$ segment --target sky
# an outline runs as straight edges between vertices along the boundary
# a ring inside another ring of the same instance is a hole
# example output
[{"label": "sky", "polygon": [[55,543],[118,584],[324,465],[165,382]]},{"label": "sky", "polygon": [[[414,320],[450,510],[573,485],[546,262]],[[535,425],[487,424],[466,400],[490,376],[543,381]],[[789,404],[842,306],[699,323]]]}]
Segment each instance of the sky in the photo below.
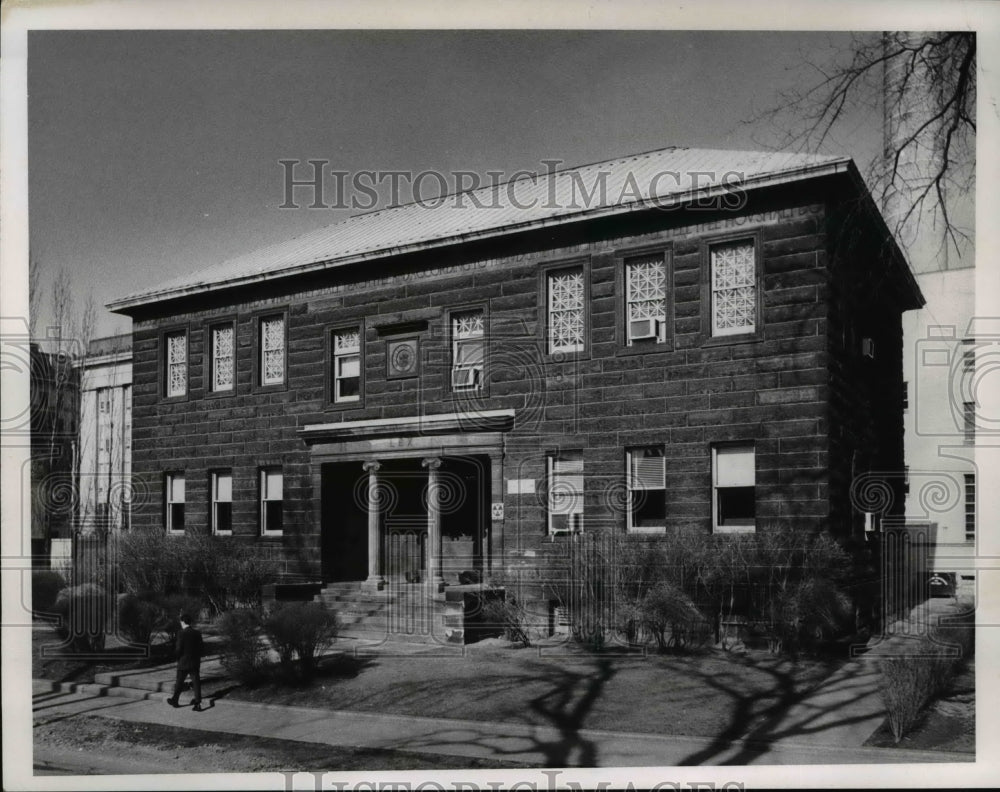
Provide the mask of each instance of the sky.
[{"label": "sky", "polygon": [[[60,267],[72,272],[79,306],[90,292],[100,307],[96,335],[129,330],[129,320],[102,309],[105,302],[344,218],[346,209],[282,209],[285,159],[323,159],[344,170],[540,171],[544,160],[559,159],[569,167],[668,146],[750,149],[775,145],[782,131],[746,121],[816,74],[805,70],[806,58],[824,64],[850,40],[847,34],[778,32],[556,31],[31,31],[28,38],[29,222],[31,253],[41,266],[43,295]],[[878,109],[858,108],[849,113],[824,151],[854,156],[860,165],[873,157],[880,144]],[[51,318],[48,305],[42,305],[40,328]]]}]

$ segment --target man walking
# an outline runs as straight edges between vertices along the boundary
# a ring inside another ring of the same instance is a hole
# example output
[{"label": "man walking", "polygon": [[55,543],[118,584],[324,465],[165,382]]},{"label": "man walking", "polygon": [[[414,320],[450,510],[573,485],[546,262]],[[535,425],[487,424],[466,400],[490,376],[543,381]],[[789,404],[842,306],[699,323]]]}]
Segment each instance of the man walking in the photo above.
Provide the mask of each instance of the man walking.
[{"label": "man walking", "polygon": [[177,657],[176,681],[172,697],[167,700],[172,707],[179,707],[179,695],[186,677],[190,674],[194,696],[193,702],[195,711],[200,711],[201,696],[200,673],[200,664],[203,643],[201,633],[192,626],[193,620],[191,615],[185,613],[180,616],[181,629],[178,634],[176,647]]}]

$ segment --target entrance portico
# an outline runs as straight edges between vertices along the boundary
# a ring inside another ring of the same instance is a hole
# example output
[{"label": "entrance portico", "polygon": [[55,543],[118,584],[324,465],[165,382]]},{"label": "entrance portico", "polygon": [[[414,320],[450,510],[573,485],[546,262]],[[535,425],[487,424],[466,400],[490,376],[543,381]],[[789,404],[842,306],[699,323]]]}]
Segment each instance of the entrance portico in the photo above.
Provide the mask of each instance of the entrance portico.
[{"label": "entrance portico", "polygon": [[314,506],[315,519],[322,532],[323,578],[329,581],[361,581],[365,589],[380,590],[391,580],[428,583],[437,592],[468,568],[484,575],[503,551],[503,523],[491,519],[490,500],[501,495],[504,432],[512,428],[514,417],[512,409],[397,419],[347,422],[302,427],[298,433],[311,448],[314,491],[321,493]]}]

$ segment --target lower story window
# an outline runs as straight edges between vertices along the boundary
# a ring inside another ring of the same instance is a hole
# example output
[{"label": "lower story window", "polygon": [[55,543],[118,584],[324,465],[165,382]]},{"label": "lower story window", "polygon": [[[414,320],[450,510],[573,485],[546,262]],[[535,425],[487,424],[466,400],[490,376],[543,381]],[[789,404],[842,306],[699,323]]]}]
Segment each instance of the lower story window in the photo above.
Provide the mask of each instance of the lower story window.
[{"label": "lower story window", "polygon": [[550,534],[576,533],[583,531],[583,464],[582,451],[567,451],[548,455],[548,530]]},{"label": "lower story window", "polygon": [[262,534],[280,533],[283,528],[283,475],[280,468],[261,468],[260,473],[260,516]]},{"label": "lower story window", "polygon": [[165,521],[167,532],[182,533],[185,529],[185,478],[183,473],[168,473],[166,477],[166,500]]},{"label": "lower story window", "polygon": [[663,447],[654,446],[632,449],[628,449],[626,457],[628,489],[628,530],[664,529],[666,517],[665,484],[665,459]]},{"label": "lower story window", "polygon": [[713,529],[717,532],[751,532],[755,530],[756,510],[755,479],[755,451],[752,445],[720,446],[712,448],[713,504]]},{"label": "lower story window", "polygon": [[228,471],[212,473],[212,529],[215,534],[226,534],[231,533],[232,527],[232,473]]}]

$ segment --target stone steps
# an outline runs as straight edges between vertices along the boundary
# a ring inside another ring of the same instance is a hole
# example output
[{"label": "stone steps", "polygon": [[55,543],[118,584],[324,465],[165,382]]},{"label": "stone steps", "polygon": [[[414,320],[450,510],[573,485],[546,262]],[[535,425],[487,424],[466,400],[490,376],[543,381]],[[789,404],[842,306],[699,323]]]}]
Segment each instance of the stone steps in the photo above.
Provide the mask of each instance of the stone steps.
[{"label": "stone steps", "polygon": [[333,583],[325,586],[316,597],[318,601],[337,613],[340,625],[340,635],[360,640],[397,641],[412,643],[442,643],[446,641],[445,620],[445,604],[443,598],[429,595],[426,587],[408,584],[390,585],[380,591],[363,590],[360,583]]}]

